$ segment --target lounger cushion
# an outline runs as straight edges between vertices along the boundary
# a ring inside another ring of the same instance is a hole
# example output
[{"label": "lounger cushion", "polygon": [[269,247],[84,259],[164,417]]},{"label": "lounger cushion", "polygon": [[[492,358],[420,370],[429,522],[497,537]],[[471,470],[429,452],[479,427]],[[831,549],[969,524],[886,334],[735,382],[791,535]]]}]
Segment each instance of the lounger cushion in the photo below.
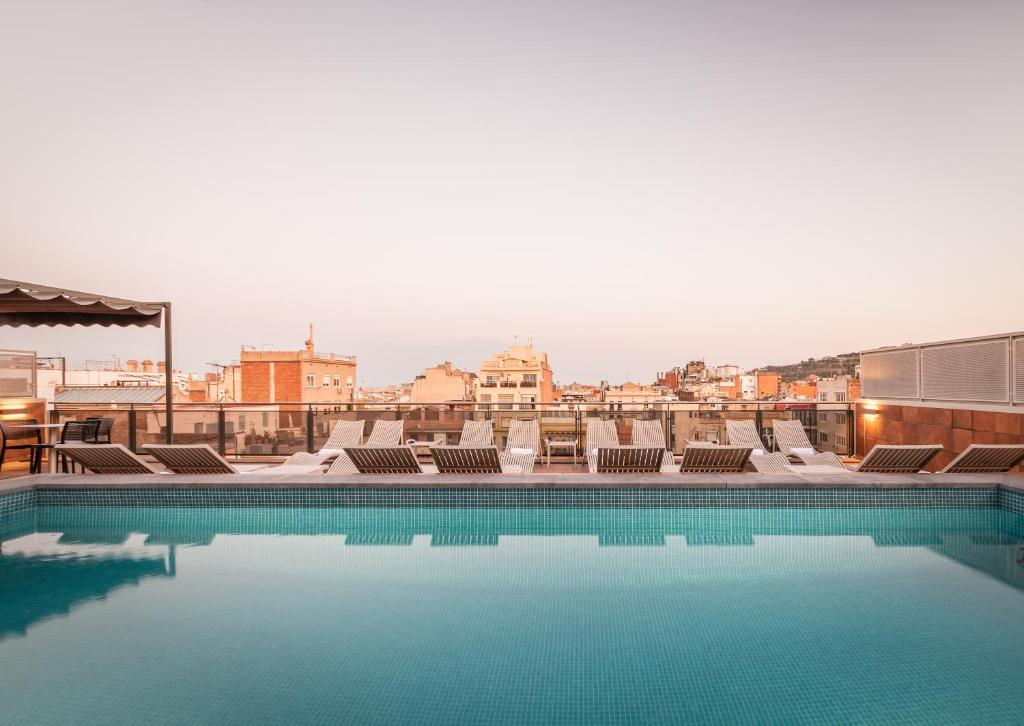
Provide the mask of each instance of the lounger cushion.
[{"label": "lounger cushion", "polygon": [[319,450],[318,454],[323,457],[331,458],[339,456],[344,453],[344,449],[323,448]]},{"label": "lounger cushion", "polygon": [[762,449],[758,449],[756,448],[752,450],[751,455],[754,456],[760,456],[765,454],[765,453]]},{"label": "lounger cushion", "polygon": [[534,454],[534,450],[532,448],[528,448],[512,447],[509,451],[510,454],[515,455],[529,455]]},{"label": "lounger cushion", "polygon": [[813,448],[802,447],[798,448],[791,448],[790,453],[799,457],[808,457],[813,456],[816,452]]}]

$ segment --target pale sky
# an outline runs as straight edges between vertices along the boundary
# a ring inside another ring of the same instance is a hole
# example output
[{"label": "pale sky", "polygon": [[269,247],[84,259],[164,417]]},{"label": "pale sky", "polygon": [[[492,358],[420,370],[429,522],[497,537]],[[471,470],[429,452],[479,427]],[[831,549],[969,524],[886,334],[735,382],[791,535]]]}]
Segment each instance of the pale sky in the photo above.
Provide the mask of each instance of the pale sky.
[{"label": "pale sky", "polygon": [[[362,385],[403,381],[444,358],[469,369],[519,336],[548,351],[557,381],[640,380],[693,357],[748,366],[886,345],[1023,329],[1024,313],[1024,1],[606,1],[409,2],[0,0],[0,277],[175,304],[176,367],[198,370],[236,358],[241,344],[299,347],[313,321],[319,350],[358,354]],[[153,330],[0,328],[0,346],[87,358],[160,356],[162,334]]]}]

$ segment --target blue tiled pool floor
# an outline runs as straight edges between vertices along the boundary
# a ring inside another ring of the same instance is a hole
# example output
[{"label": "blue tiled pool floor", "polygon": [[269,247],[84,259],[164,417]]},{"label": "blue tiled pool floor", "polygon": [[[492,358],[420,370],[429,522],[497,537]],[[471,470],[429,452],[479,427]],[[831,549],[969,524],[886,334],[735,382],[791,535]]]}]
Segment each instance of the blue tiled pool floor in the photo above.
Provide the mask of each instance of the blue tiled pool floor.
[{"label": "blue tiled pool floor", "polygon": [[5,518],[0,566],[0,718],[3,723],[365,723],[369,724],[464,723],[1020,723],[1024,712],[1024,516],[993,507],[733,509],[721,508],[295,508],[41,506]]}]

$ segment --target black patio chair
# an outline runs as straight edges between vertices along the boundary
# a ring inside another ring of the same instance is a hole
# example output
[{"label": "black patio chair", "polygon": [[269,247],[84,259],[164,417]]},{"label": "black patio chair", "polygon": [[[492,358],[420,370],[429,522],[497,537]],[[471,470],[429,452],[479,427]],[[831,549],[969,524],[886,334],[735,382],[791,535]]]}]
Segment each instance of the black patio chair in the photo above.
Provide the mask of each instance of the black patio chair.
[{"label": "black patio chair", "polygon": [[41,457],[41,452],[43,447],[40,430],[32,428],[23,428],[27,425],[37,425],[37,420],[32,418],[14,422],[0,422],[0,433],[2,433],[2,441],[0,441],[0,471],[8,450],[31,450],[30,457],[30,473],[38,473]]},{"label": "black patio chair", "polygon": [[114,420],[112,417],[87,417],[84,421],[93,421],[98,422],[94,438],[89,440],[89,443],[112,443],[112,431]]},{"label": "black patio chair", "polygon": [[[64,423],[60,439],[61,444],[80,442],[84,444],[94,443],[96,439],[96,432],[100,423],[97,419],[87,420],[71,420]],[[63,454],[58,454],[62,473],[68,473],[68,457]],[[71,473],[75,473],[75,462],[71,460]]]}]

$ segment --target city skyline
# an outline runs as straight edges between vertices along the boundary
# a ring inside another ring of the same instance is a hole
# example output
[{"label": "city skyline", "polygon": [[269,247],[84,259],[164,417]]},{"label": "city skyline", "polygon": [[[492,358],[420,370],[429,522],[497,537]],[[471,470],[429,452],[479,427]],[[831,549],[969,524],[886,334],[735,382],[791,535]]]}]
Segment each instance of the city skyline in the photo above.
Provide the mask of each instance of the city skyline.
[{"label": "city skyline", "polygon": [[[519,336],[549,352],[559,380],[639,379],[690,356],[729,361],[745,367],[888,345],[1023,328],[1024,293],[1007,275],[1024,264],[1024,138],[1023,45],[1018,42],[1024,6],[1006,1],[977,4],[662,3],[564,5],[413,3],[248,3],[204,2],[9,3],[0,26],[0,90],[6,100],[0,151],[0,239],[5,277],[133,298],[174,301],[176,366],[196,370],[237,357],[241,344],[296,347],[312,321],[323,349],[360,355],[367,385],[395,382],[441,359],[472,367]],[[14,330],[4,333],[4,346],[96,358],[118,353],[158,357],[158,332]]]}]

